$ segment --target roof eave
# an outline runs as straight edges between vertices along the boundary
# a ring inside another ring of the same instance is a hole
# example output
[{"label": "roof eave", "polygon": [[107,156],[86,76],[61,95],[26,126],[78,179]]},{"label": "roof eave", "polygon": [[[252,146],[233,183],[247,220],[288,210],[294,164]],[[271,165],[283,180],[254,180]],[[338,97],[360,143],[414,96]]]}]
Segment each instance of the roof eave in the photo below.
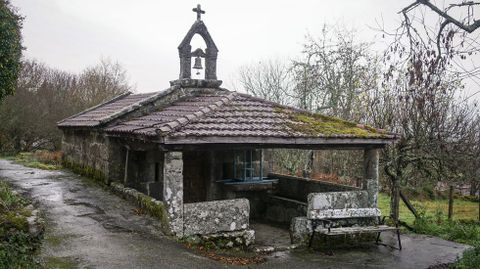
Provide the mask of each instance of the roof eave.
[{"label": "roof eave", "polygon": [[274,146],[303,147],[309,146],[316,147],[322,147],[329,146],[333,147],[356,146],[360,147],[369,146],[383,147],[396,141],[395,137],[389,138],[333,138],[325,137],[321,138],[303,137],[293,138],[289,137],[231,137],[218,136],[186,137],[167,137],[163,138],[166,145],[192,145],[227,144],[234,145],[244,144],[269,146]]}]

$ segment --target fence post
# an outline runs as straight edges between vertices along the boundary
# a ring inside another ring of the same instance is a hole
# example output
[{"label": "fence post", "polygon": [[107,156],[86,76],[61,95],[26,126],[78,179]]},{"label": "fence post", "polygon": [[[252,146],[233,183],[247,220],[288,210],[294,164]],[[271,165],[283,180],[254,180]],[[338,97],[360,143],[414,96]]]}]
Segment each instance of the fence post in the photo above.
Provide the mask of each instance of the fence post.
[{"label": "fence post", "polygon": [[449,196],[448,213],[448,219],[451,220],[453,216],[453,197],[454,187],[455,186],[451,185],[449,187]]}]

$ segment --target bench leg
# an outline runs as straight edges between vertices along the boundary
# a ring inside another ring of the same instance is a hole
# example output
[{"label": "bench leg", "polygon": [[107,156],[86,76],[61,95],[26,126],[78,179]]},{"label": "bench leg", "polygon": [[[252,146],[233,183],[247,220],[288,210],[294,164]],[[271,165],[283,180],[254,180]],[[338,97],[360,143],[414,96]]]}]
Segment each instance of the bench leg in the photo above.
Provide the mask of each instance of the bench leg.
[{"label": "bench leg", "polygon": [[312,244],[315,233],[315,229],[314,231],[313,229],[312,234],[310,237],[309,242],[309,246],[308,244],[309,248],[310,248]]},{"label": "bench leg", "polygon": [[399,248],[399,250],[402,250],[402,247],[400,235],[400,231],[401,230],[397,229],[397,236]]},{"label": "bench leg", "polygon": [[333,244],[331,239],[330,241],[327,235],[324,235],[325,241],[327,241],[327,246],[326,255],[332,256],[333,254],[334,256],[333,248]]},{"label": "bench leg", "polygon": [[376,244],[378,245],[380,238],[381,232],[378,232],[376,239]]}]

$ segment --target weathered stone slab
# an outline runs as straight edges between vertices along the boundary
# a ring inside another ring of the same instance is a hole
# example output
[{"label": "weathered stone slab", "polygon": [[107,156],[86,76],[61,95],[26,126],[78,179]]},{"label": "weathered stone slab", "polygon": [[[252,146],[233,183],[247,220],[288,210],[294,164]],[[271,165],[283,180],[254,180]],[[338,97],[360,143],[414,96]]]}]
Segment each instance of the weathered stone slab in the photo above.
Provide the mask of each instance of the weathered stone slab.
[{"label": "weathered stone slab", "polygon": [[249,225],[249,219],[250,207],[248,199],[241,198],[241,199],[222,200],[194,203],[188,203],[184,204],[184,235],[205,234],[212,234],[222,232],[228,232],[244,230],[248,229]]},{"label": "weathered stone slab", "polygon": [[312,193],[308,195],[307,212],[307,218],[312,219],[341,218],[372,217],[380,216],[381,214],[379,209],[370,207],[369,194],[367,191],[351,191],[347,192],[339,192],[317,193]]},{"label": "weathered stone slab", "polygon": [[357,208],[364,208],[368,207],[368,191],[346,191],[344,192],[336,192],[314,193],[310,193],[308,196],[308,210],[319,210],[334,209]]}]

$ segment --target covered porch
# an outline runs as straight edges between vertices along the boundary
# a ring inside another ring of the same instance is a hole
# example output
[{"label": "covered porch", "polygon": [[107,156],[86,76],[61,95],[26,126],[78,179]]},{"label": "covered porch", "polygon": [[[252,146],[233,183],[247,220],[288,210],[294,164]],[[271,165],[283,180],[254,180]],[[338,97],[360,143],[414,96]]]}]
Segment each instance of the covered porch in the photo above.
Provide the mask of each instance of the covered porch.
[{"label": "covered porch", "polygon": [[[307,216],[308,198],[309,193],[340,192],[367,192],[368,207],[377,207],[378,179],[378,154],[383,144],[363,144],[305,145],[261,145],[227,144],[190,145],[180,144],[165,146],[161,149],[154,144],[123,141],[125,150],[124,170],[126,175],[124,184],[137,189],[164,202],[168,209],[172,231],[179,237],[198,235],[213,235],[217,234],[239,236],[250,242],[253,237],[251,222],[263,225],[272,225],[281,229],[289,230],[295,218]],[[355,184],[342,184],[315,179],[301,175],[286,175],[275,169],[273,151],[286,149],[320,152],[327,154],[332,151],[340,151],[347,155],[359,157]]]}]

